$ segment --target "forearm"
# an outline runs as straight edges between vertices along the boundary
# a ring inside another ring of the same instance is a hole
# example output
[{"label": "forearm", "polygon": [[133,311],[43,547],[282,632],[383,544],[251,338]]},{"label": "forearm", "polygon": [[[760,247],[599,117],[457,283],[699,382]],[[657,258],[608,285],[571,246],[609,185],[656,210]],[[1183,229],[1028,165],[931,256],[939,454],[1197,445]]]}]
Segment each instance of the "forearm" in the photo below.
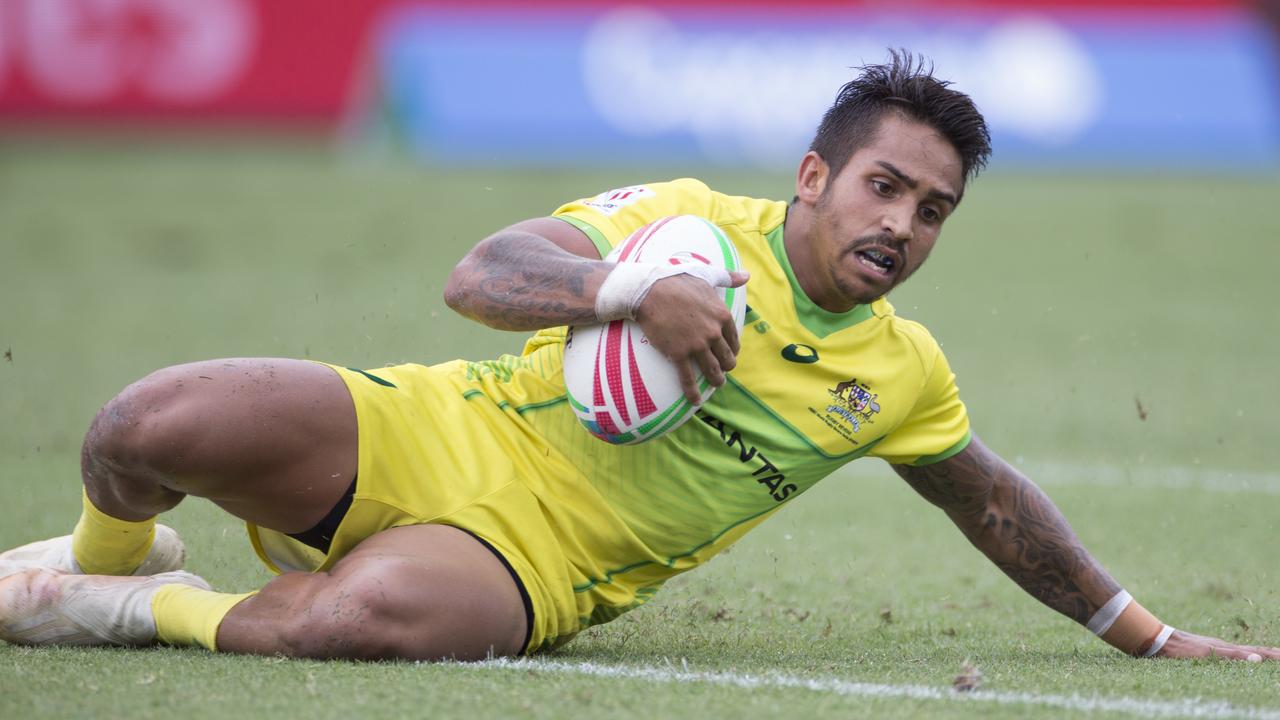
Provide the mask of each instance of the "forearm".
[{"label": "forearm", "polygon": [[612,265],[570,253],[537,234],[515,230],[508,230],[491,236],[475,247],[453,271],[445,291],[445,302],[460,314],[498,329],[511,330],[529,330],[555,326],[597,322],[595,307],[596,293]]},{"label": "forearm", "polygon": [[1280,659],[1280,649],[1239,645],[1172,629],[1130,597],[1085,550],[1053,503],[1032,483],[1011,470],[1017,477],[1004,484],[1005,492],[998,492],[980,526],[965,531],[967,536],[1005,572],[1033,596],[1099,634],[1102,639],[1123,652],[1139,657],[1217,657],[1255,661],[1265,658]]},{"label": "forearm", "polygon": [[1055,610],[1083,624],[1121,588],[1086,550],[1057,507],[1039,488],[974,438],[968,449],[943,463],[918,468],[899,466],[897,471],[924,497],[942,508],[971,542],[1029,594]]},{"label": "forearm", "polygon": [[1280,648],[1237,645],[1214,638],[1173,630],[1129,597],[1086,550],[1052,501],[1037,487],[974,437],[965,451],[938,463],[922,467],[895,465],[895,470],[921,495],[944,510],[971,542],[1022,588],[1048,606],[1080,623],[1120,650],[1136,656],[1183,657],[1223,657],[1245,660],[1280,659]]},{"label": "forearm", "polygon": [[1084,547],[1055,504],[1033,483],[1006,465],[1004,477],[995,483],[987,506],[982,513],[956,523],[971,542],[1006,574],[1036,599],[1081,624],[1085,624],[1109,600],[1119,591],[1120,587]]}]

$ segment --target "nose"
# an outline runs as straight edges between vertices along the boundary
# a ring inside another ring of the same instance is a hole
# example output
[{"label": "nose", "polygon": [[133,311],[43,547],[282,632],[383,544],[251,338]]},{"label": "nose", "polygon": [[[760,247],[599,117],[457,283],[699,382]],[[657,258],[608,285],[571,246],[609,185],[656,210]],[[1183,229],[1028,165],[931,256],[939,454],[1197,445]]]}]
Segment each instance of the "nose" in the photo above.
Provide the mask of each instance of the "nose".
[{"label": "nose", "polygon": [[914,206],[910,206],[906,203],[895,203],[884,210],[881,223],[882,231],[900,241],[906,242],[911,240],[913,235],[913,221],[915,210]]}]

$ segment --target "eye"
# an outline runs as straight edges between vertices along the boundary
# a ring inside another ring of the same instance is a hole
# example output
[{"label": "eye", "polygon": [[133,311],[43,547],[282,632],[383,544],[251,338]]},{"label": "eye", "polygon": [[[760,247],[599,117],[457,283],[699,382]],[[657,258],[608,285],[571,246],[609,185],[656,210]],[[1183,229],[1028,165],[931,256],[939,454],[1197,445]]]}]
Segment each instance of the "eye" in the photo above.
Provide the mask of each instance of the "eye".
[{"label": "eye", "polygon": [[877,194],[888,197],[893,195],[893,187],[888,183],[882,180],[876,179],[871,179],[871,185]]},{"label": "eye", "polygon": [[930,223],[935,223],[941,221],[942,217],[940,213],[934,208],[930,206],[922,206],[919,211],[921,218]]}]

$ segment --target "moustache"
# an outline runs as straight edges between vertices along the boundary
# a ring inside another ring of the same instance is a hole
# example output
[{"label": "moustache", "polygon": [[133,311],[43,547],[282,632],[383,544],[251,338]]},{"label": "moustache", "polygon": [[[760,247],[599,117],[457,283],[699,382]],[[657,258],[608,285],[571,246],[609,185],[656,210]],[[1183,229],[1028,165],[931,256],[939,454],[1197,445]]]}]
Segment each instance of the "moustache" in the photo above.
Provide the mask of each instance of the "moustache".
[{"label": "moustache", "polygon": [[896,253],[905,260],[907,256],[905,241],[898,240],[888,233],[882,233],[858,238],[847,248],[846,253],[851,253],[864,250],[881,248],[890,250]]}]

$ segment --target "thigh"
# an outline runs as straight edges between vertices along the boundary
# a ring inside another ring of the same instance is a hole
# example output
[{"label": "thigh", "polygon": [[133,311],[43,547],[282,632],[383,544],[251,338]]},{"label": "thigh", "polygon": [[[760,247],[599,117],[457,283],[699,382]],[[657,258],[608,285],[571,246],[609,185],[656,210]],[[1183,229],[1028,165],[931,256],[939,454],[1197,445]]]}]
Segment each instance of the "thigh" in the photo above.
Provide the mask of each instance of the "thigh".
[{"label": "thigh", "polygon": [[227,651],[323,658],[444,660],[475,660],[521,653],[527,639],[526,609],[515,580],[495,554],[463,530],[443,525],[418,525],[388,529],[367,539],[326,573],[287,573],[267,585],[258,595],[232,609],[218,630],[218,648]]},{"label": "thigh", "polygon": [[344,382],[332,368],[313,362],[282,359],[223,359],[175,366],[153,373],[121,394],[108,408],[142,429],[146,457],[140,462],[158,484],[177,492],[208,498],[233,514],[251,522],[284,532],[299,532],[311,527],[326,515],[350,485],[357,471],[357,424],[354,404]]}]

